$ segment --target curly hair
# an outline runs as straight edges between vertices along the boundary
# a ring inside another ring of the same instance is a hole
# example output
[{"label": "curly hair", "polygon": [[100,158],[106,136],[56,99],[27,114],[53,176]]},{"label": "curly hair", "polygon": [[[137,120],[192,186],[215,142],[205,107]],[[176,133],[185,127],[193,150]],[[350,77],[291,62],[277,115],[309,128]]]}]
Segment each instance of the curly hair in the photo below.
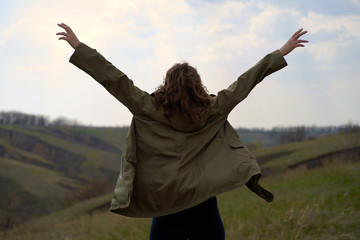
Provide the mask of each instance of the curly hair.
[{"label": "curly hair", "polygon": [[168,70],[164,79],[164,83],[157,88],[155,92],[155,106],[157,110],[162,106],[164,110],[164,114],[167,118],[177,115],[182,116],[184,120],[190,123],[200,123],[203,119],[204,110],[211,104],[212,98],[208,93],[206,87],[202,83],[200,76],[195,68],[186,63],[177,63]]}]

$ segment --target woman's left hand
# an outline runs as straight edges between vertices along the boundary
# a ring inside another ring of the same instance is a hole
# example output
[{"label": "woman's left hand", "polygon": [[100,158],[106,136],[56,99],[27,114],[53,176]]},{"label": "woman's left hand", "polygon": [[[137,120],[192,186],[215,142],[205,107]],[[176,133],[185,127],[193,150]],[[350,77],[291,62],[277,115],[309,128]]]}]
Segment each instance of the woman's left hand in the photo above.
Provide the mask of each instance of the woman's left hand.
[{"label": "woman's left hand", "polygon": [[57,25],[62,28],[67,32],[60,32],[56,33],[56,35],[60,35],[63,36],[59,38],[59,40],[63,40],[67,41],[75,50],[78,47],[80,42],[75,34],[70,27],[63,23]]},{"label": "woman's left hand", "polygon": [[299,29],[299,30],[292,35],[292,36],[280,49],[281,54],[284,56],[291,52],[293,50],[298,47],[302,47],[306,46],[302,43],[308,43],[308,41],[306,40],[299,39],[301,36],[307,33],[307,31],[303,31],[303,29]]}]

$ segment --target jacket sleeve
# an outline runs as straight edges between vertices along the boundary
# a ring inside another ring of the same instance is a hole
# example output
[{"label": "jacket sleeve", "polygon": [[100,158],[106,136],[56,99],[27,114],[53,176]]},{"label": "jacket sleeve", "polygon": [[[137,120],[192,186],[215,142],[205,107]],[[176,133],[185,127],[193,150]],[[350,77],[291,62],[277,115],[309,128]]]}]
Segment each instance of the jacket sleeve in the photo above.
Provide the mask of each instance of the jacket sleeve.
[{"label": "jacket sleeve", "polygon": [[284,58],[279,50],[277,50],[267,55],[256,64],[240,76],[235,82],[231,84],[228,88],[218,92],[216,99],[214,103],[214,109],[220,113],[225,115],[229,114],[234,107],[244,99],[245,99],[254,87],[264,79],[264,78],[272,73],[277,71],[286,66],[287,64]]},{"label": "jacket sleeve", "polygon": [[143,91],[134,85],[132,80],[131,80],[121,71],[114,66],[99,53],[96,50],[89,47],[83,43],[80,43],[71,57],[70,62],[91,76],[111,93],[116,98],[122,103],[134,114],[139,114],[150,102],[150,96],[147,92]]}]

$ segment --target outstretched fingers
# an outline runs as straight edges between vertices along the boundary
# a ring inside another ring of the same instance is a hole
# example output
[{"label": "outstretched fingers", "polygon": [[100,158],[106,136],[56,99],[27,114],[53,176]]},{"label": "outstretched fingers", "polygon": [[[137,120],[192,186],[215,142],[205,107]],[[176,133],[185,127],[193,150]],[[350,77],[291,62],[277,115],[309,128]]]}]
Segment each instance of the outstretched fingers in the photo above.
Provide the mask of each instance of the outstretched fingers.
[{"label": "outstretched fingers", "polygon": [[71,28],[67,25],[63,23],[59,23],[61,24],[56,24],[60,27],[63,28],[66,32],[70,32],[71,30]]},{"label": "outstretched fingers", "polygon": [[59,40],[64,40],[68,42],[74,49],[78,46],[80,42],[76,36],[75,34],[70,27],[63,23],[59,23],[61,24],[57,24],[57,25],[65,30],[65,32],[60,32],[56,33],[56,35],[60,35]]},{"label": "outstretched fingers", "polygon": [[67,36],[67,33],[65,32],[60,32],[56,33],[56,35]]},{"label": "outstretched fingers", "polygon": [[303,31],[303,28],[301,28],[293,34],[289,40],[280,48],[280,51],[284,57],[286,55],[289,53],[293,50],[298,47],[302,47],[306,46],[303,44],[308,42],[309,41],[305,40],[299,38],[308,32],[307,31]]},{"label": "outstretched fingers", "polygon": [[[308,43],[308,40],[298,39],[297,39],[295,43],[296,45],[296,47],[304,47],[304,44],[301,43]],[[304,33],[297,37],[299,38],[300,37],[308,31],[305,31]]]},{"label": "outstretched fingers", "polygon": [[[307,31],[302,31],[296,35],[295,37],[296,41],[298,39],[303,35],[307,33]],[[302,29],[301,28],[301,30],[302,30]]]},{"label": "outstretched fingers", "polygon": [[307,31],[303,31],[302,27],[301,29],[300,29],[296,32],[295,32],[291,38],[291,42],[292,41],[294,46],[297,47],[303,47],[304,45],[300,43],[305,43],[309,42],[306,40],[300,39],[298,39],[302,36],[307,33]]},{"label": "outstretched fingers", "polygon": [[308,43],[308,40],[301,40],[301,39],[297,41],[296,47],[304,47],[305,45],[301,43]]},{"label": "outstretched fingers", "polygon": [[303,31],[303,28],[300,29],[293,34],[291,38],[296,38],[297,35]]},{"label": "outstretched fingers", "polygon": [[67,24],[61,23],[56,25],[60,26],[59,27],[63,28],[66,32],[59,32],[55,34],[57,35],[61,35],[67,37],[67,35],[69,31],[68,29],[70,28],[66,25]]}]

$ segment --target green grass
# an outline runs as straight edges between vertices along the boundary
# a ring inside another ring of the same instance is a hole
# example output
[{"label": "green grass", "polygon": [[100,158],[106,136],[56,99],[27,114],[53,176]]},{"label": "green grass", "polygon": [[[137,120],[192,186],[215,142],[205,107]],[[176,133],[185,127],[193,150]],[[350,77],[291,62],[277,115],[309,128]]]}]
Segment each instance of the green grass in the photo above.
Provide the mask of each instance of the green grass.
[{"label": "green grass", "polygon": [[219,199],[221,203],[220,208],[224,217],[224,221],[227,231],[228,239],[332,239],[360,239],[360,230],[357,226],[360,222],[360,163],[338,166],[333,166],[326,169],[320,169],[307,172],[298,172],[292,171],[271,179],[263,180],[275,196],[274,202],[268,204],[248,194],[246,188],[224,194]]},{"label": "green grass", "polygon": [[[302,239],[360,239],[359,225],[360,221],[360,162],[355,162],[353,158],[334,162],[325,167],[314,170],[307,170],[303,168],[289,170],[288,166],[334,152],[360,147],[360,134],[345,134],[295,143],[280,145],[259,150],[254,153],[256,157],[268,160],[261,162],[261,167],[271,169],[274,174],[262,179],[261,184],[275,194],[275,199],[270,205],[244,187],[223,194],[218,197],[219,207],[225,226],[227,240],[247,239],[252,240],[259,239]],[[148,239],[151,219],[136,219],[123,217],[104,210],[92,211],[108,203],[112,195],[104,195],[75,205],[71,207],[37,219],[4,233],[0,233],[0,239],[5,240],[34,240],[42,239],[77,240],[102,239],[106,240],[117,239]],[[78,182],[55,171],[6,158],[0,158],[0,176],[11,179],[15,186],[20,186],[33,195],[39,197],[44,198],[47,203],[53,199],[60,199],[64,197],[64,185],[76,188],[80,186]],[[84,163],[96,166],[100,165],[115,169],[119,167],[119,156],[101,151],[96,151],[84,146],[78,146],[60,139],[56,140],[44,129],[40,132],[34,134],[35,129],[21,129],[15,128],[14,131],[22,131],[27,134],[38,137],[52,145],[58,146],[68,151],[83,155],[88,160]],[[126,134],[121,128],[116,130],[99,128],[89,129],[80,129],[109,143],[118,143],[117,134]],[[40,157],[13,147],[0,139],[0,144],[8,151],[12,151],[40,162],[44,160]],[[103,164],[102,159],[108,159]],[[67,129],[71,131],[79,131],[72,129]]]},{"label": "green grass", "polygon": [[[110,159],[114,161],[118,159],[118,154],[109,153],[109,152],[96,149],[80,144],[65,140],[56,136],[51,132],[51,128],[38,127],[34,126],[21,127],[14,125],[5,125],[0,127],[2,128],[25,134],[29,136],[34,137],[52,146],[57,147],[76,154],[86,157],[90,154],[100,154],[103,158]],[[80,129],[82,128],[77,128],[73,129],[69,127],[62,127],[69,131],[77,132],[86,131],[86,128]]]},{"label": "green grass", "polygon": [[[96,168],[100,167],[110,170],[119,169],[119,161],[121,153],[115,153],[94,148],[78,143],[73,142],[66,140],[54,135],[52,127],[23,126],[9,125],[2,125],[0,128],[17,132],[36,138],[47,144],[51,147],[59,148],[71,153],[84,157],[86,160],[82,165]],[[63,127],[54,127],[54,129],[58,129],[70,135],[73,134],[88,134],[110,144],[118,149],[120,144],[122,147],[123,142],[121,137],[124,137],[123,129],[93,128],[89,128],[85,127],[81,128]],[[7,152],[11,153],[15,156],[23,156],[39,163],[53,164],[39,155],[21,149],[13,146],[3,139],[0,139],[0,145],[4,147]],[[105,135],[109,135],[106,138]]]},{"label": "green grass", "polygon": [[11,145],[6,141],[4,139],[0,139],[0,146],[4,148],[6,152],[12,155],[23,157],[27,159],[31,159],[33,161],[40,163],[45,163],[49,164],[49,162],[47,160],[42,157],[36,154],[29,152],[23,150],[19,148],[17,148]]},{"label": "green grass", "polygon": [[[270,168],[275,171],[278,172],[284,171],[288,166],[302,162],[307,160],[325,155],[330,153],[334,153],[340,151],[353,148],[360,147],[360,136],[359,132],[354,134],[341,134],[300,142],[284,144],[262,149],[254,152],[254,155],[260,160],[263,158],[269,158],[269,160],[261,164],[261,168]],[[280,153],[285,153],[281,156],[277,156],[275,159],[270,156],[275,156]]]},{"label": "green grass", "polygon": [[80,186],[77,181],[63,176],[58,172],[29,164],[10,159],[0,158],[0,175],[4,177],[8,178],[16,182],[21,185],[23,189],[29,192],[35,196],[41,198],[54,198],[54,200],[61,198],[63,198],[67,190],[58,184],[61,183],[70,187],[75,187],[75,188]]},{"label": "green grass", "polygon": [[[261,179],[265,187],[274,193],[276,199],[271,203],[267,203],[244,187],[218,196],[219,207],[226,230],[226,240],[246,239],[251,240],[269,239],[290,240],[300,239],[304,240],[309,239],[331,240],[340,239],[360,239],[360,230],[358,226],[360,222],[360,162],[340,165],[333,165],[323,169],[307,171],[290,171],[274,177]],[[54,214],[14,229],[4,235],[2,239],[12,240],[19,239],[23,240],[48,239],[86,240],[99,239],[105,240],[126,239],[134,239],[139,240],[148,238],[151,219],[138,219],[128,218],[113,214],[104,210],[89,214],[81,214],[89,211],[91,206],[100,205],[108,201],[110,196],[104,196],[91,201],[76,205],[62,213]]]},{"label": "green grass", "polygon": [[80,129],[84,132],[88,134],[98,138],[105,142],[112,145],[120,150],[122,150],[125,142],[125,140],[127,133],[127,128],[97,127],[93,127],[89,128],[85,128]]}]

